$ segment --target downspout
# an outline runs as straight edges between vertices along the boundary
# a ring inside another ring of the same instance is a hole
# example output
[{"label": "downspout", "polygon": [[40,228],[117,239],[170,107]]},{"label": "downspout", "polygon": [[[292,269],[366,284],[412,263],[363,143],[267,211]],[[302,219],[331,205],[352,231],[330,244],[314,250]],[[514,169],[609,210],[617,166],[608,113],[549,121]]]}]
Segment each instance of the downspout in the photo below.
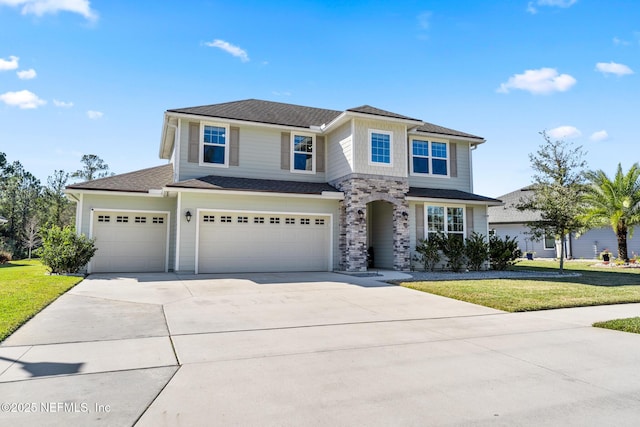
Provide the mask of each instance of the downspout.
[{"label": "downspout", "polygon": [[477,149],[477,144],[470,144],[469,147],[469,169],[470,175],[469,173],[470,179],[470,192],[473,193],[473,168],[472,151],[476,151],[474,150]]}]

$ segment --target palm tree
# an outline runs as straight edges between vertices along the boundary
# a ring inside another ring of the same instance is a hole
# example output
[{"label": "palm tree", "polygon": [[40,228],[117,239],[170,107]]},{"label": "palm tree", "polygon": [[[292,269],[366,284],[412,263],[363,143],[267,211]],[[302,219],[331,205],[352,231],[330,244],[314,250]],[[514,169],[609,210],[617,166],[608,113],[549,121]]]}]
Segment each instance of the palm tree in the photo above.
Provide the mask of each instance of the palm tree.
[{"label": "palm tree", "polygon": [[626,174],[623,174],[621,164],[619,164],[613,181],[601,170],[588,172],[587,177],[589,184],[584,197],[585,209],[582,218],[588,228],[611,226],[617,237],[619,258],[628,261],[627,240],[627,235],[632,236],[634,226],[640,224],[640,167],[639,163],[634,163]]}]

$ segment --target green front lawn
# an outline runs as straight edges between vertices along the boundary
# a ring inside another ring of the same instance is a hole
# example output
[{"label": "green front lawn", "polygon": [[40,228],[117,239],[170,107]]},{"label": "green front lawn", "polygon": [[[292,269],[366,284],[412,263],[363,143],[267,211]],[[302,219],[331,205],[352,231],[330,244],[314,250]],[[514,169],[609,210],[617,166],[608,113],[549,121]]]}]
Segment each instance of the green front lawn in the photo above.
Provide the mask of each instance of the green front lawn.
[{"label": "green front lawn", "polygon": [[615,330],[640,334],[640,317],[633,317],[635,318],[619,319],[594,323],[595,327],[605,328]]},{"label": "green front lawn", "polygon": [[[586,263],[576,261],[565,263],[566,272],[579,272],[582,276],[576,277],[470,280],[403,282],[401,286],[511,312],[530,311],[559,308],[640,302],[640,269],[602,268],[595,268]],[[523,261],[511,269],[518,270],[557,271],[558,262],[538,261]]]},{"label": "green front lawn", "polygon": [[60,276],[50,276],[46,274],[47,268],[35,260],[14,261],[4,265],[0,265],[0,342],[7,337],[19,327],[62,294],[81,281],[82,277]]}]

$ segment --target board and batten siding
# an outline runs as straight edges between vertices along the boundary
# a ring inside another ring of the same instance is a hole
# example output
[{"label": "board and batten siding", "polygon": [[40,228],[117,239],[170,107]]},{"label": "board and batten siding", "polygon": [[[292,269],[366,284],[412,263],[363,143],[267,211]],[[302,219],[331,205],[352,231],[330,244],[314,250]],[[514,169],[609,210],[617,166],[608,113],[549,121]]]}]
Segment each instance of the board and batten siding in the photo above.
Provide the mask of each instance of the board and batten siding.
[{"label": "board and batten siding", "polygon": [[[289,198],[283,197],[230,195],[218,194],[214,198],[205,193],[182,193],[181,200],[183,211],[190,210],[194,216],[189,223],[181,217],[180,257],[178,271],[194,272],[196,255],[195,246],[196,239],[197,209],[219,209],[227,211],[270,212],[284,212],[318,214],[333,214],[333,227],[332,231],[333,245],[333,264],[335,269],[339,264],[339,201],[293,197]],[[275,241],[273,250],[277,250],[277,245]]]},{"label": "board and batten siding", "polygon": [[349,122],[345,123],[332,132],[327,135],[327,150],[328,154],[327,159],[327,168],[326,173],[328,181],[332,181],[352,173],[353,171],[353,138],[351,133],[352,129],[352,124],[350,120]]},{"label": "board and batten siding", "polygon": [[[282,132],[277,129],[249,126],[237,126],[238,138],[237,153],[230,152],[230,167],[202,166],[197,161],[189,163],[189,129],[192,122],[182,119],[181,125],[179,165],[180,181],[212,175],[247,178],[318,182],[326,182],[325,173],[317,170],[315,174],[307,173],[296,173],[281,168],[281,144]],[[193,161],[194,156],[193,151],[190,157]],[[199,144],[197,150],[201,150]],[[232,165],[237,162],[237,166]]]},{"label": "board and batten siding", "polygon": [[169,212],[169,257],[168,269],[173,269],[175,257],[176,241],[176,198],[162,197],[129,196],[88,194],[84,194],[83,198],[81,228],[80,233],[90,236],[90,221],[92,210],[111,209],[125,211],[165,211]]},{"label": "board and batten siding", "polygon": [[[353,146],[354,172],[360,174],[381,175],[399,177],[405,177],[408,175],[407,166],[408,162],[407,158],[406,129],[406,125],[376,120],[354,119],[354,127],[355,131],[353,136],[354,140]],[[369,130],[375,130],[388,132],[392,132],[392,166],[381,166],[369,164],[370,153],[369,146]]]},{"label": "board and batten siding", "polygon": [[[443,177],[421,176],[409,174],[409,185],[413,187],[430,188],[455,189],[468,192],[472,192],[471,179],[471,157],[470,146],[468,142],[451,139],[425,137],[413,135],[409,135],[408,150],[411,150],[411,140],[415,139],[424,141],[449,142],[449,154],[451,157],[451,146],[455,143],[455,166],[450,165],[450,172],[455,167],[455,176]],[[409,156],[409,163],[411,159]]]}]

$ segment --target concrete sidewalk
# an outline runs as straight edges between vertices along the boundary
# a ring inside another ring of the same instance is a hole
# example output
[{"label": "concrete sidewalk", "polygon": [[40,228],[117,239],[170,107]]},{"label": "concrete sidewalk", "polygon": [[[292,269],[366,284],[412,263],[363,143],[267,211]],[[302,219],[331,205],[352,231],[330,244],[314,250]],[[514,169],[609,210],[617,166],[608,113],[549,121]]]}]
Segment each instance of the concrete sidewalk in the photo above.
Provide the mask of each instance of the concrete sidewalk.
[{"label": "concrete sidewalk", "polygon": [[382,283],[374,279],[326,273],[182,276],[174,274],[93,275],[57,300],[0,345],[0,425],[185,425],[510,425],[636,425],[640,415],[640,336],[590,327],[592,322],[640,315],[640,304],[594,307],[527,313],[507,313]]}]

